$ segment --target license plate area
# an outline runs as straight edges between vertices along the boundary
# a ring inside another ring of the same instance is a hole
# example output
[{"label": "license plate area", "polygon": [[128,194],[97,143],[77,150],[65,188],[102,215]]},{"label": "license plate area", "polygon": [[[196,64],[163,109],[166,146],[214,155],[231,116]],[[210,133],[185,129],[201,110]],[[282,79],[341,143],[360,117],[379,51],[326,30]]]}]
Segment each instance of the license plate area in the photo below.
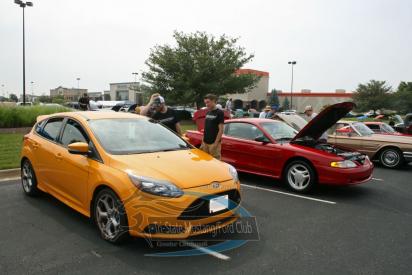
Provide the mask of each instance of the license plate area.
[{"label": "license plate area", "polygon": [[229,199],[228,195],[222,195],[224,196],[220,196],[210,199],[209,204],[209,213],[215,213],[223,210],[228,209],[229,205]]}]

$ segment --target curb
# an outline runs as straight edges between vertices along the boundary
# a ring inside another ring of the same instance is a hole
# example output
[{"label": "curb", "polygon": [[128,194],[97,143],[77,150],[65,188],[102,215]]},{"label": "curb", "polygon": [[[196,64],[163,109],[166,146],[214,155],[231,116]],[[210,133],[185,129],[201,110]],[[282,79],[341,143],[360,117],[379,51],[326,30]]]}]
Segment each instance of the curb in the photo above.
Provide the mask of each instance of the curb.
[{"label": "curb", "polygon": [[15,178],[20,176],[20,168],[16,168],[14,169],[10,169],[0,170],[0,180],[5,179],[11,178]]}]

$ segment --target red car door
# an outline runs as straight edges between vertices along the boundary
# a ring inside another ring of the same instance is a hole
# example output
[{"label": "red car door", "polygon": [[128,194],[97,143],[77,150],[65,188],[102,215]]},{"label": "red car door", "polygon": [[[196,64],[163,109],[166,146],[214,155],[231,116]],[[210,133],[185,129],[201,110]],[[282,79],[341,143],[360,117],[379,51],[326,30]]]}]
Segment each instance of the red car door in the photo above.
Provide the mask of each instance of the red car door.
[{"label": "red car door", "polygon": [[264,142],[254,140],[260,136],[264,136],[263,132],[256,126],[250,123],[244,122],[229,122],[225,124],[224,135],[222,139],[222,160],[233,165],[240,170],[260,174],[269,174],[274,161],[273,155],[268,152],[274,149],[275,147],[270,146],[271,144]]}]

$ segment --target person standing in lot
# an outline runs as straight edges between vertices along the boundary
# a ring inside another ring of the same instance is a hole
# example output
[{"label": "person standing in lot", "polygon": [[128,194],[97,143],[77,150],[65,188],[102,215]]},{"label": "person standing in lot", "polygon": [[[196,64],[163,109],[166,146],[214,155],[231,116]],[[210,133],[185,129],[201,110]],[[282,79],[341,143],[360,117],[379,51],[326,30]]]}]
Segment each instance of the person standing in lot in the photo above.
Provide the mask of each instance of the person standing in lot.
[{"label": "person standing in lot", "polygon": [[224,118],[224,112],[220,109],[216,107],[217,98],[214,94],[209,94],[204,97],[204,102],[208,110],[205,118],[204,133],[203,140],[200,149],[216,158],[217,159],[221,159],[221,139],[223,134]]},{"label": "person standing in lot", "polygon": [[[156,93],[151,96],[149,103],[145,106],[141,108],[140,113],[142,115],[148,116],[155,120],[159,121],[161,123],[178,134],[182,136],[181,128],[177,114],[175,110],[166,106],[164,98],[157,93]],[[153,107],[153,111],[151,110]]]},{"label": "person standing in lot", "polygon": [[87,94],[88,93],[84,93],[82,97],[80,98],[78,102],[79,104],[80,110],[86,111],[89,110],[90,99]]},{"label": "person standing in lot", "polygon": [[[304,111],[305,117],[304,117],[308,122],[312,120],[313,118],[317,116],[317,113],[313,112],[313,110],[312,106],[309,105],[305,107]],[[324,143],[326,143],[328,138],[328,134],[326,130],[321,136],[318,141]]]},{"label": "person standing in lot", "polygon": [[225,108],[226,110],[231,111],[232,109],[232,98],[229,98],[226,103]]},{"label": "person standing in lot", "polygon": [[264,110],[261,112],[260,111],[259,118],[267,118],[268,114],[269,113],[271,109],[270,106],[266,106]]},{"label": "person standing in lot", "polygon": [[314,113],[313,110],[312,106],[309,105],[305,107],[304,111],[305,117],[304,115],[305,120],[309,121],[313,119],[315,116],[316,118],[317,113]]}]

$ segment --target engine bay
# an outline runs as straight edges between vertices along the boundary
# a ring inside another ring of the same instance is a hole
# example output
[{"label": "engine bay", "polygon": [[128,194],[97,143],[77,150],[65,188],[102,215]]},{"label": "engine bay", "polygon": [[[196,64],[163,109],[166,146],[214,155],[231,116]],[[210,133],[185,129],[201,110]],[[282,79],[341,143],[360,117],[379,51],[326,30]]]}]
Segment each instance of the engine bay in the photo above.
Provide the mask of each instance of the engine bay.
[{"label": "engine bay", "polygon": [[293,143],[302,145],[307,146],[323,151],[333,154],[337,155],[347,160],[355,161],[361,164],[363,164],[367,156],[359,152],[351,151],[344,150],[333,145],[312,140],[297,140]]}]

